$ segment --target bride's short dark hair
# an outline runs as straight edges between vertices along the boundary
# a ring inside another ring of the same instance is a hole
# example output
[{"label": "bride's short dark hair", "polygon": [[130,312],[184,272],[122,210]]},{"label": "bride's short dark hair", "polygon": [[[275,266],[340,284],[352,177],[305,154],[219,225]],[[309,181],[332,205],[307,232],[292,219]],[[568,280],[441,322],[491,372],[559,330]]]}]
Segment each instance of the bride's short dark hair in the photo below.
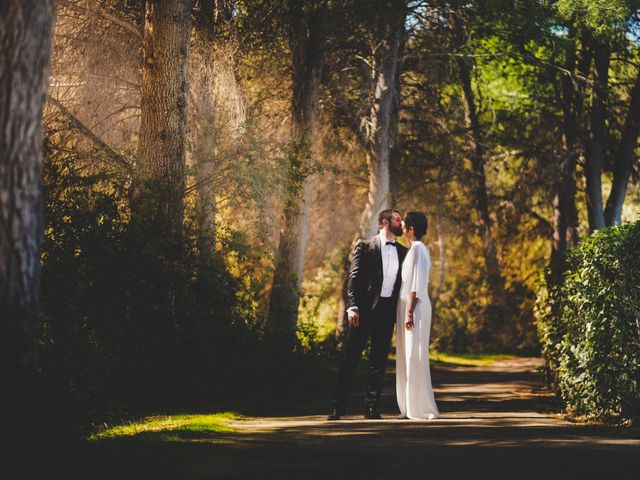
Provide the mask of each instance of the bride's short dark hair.
[{"label": "bride's short dark hair", "polygon": [[413,227],[414,234],[417,239],[421,239],[426,233],[428,228],[428,220],[426,216],[423,212],[418,212],[412,211],[405,214],[404,221],[406,228]]}]

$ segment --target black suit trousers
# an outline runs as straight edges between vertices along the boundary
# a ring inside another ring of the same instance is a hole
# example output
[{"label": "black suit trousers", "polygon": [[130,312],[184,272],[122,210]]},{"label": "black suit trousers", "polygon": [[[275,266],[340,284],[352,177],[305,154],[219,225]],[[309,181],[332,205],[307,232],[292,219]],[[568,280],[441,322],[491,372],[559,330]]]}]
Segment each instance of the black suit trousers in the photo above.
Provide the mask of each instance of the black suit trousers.
[{"label": "black suit trousers", "polygon": [[395,298],[380,298],[372,311],[364,315],[361,312],[359,325],[354,327],[350,325],[347,333],[345,354],[338,378],[338,382],[333,399],[334,405],[340,409],[344,410],[350,387],[361,356],[369,337],[371,338],[371,346],[369,368],[366,387],[365,404],[368,407],[376,405],[383,387],[383,380],[387,362],[391,339],[396,318],[396,308],[397,302]]}]

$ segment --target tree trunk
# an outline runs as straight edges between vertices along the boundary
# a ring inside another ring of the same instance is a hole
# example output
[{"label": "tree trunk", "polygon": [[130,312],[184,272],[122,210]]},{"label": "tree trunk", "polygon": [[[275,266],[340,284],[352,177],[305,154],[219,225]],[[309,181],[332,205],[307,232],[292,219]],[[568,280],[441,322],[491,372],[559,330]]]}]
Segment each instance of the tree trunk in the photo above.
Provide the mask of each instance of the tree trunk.
[{"label": "tree trunk", "polygon": [[602,168],[605,159],[606,141],[606,127],[608,92],[608,74],[610,59],[610,52],[607,46],[598,41],[594,41],[594,48],[595,78],[592,99],[592,104],[590,122],[590,133],[589,146],[586,156],[585,168],[587,203],[590,232],[603,228],[605,224],[603,205],[601,180]]},{"label": "tree trunk", "polygon": [[487,280],[493,299],[493,303],[498,306],[504,307],[506,303],[505,283],[500,271],[492,229],[492,223],[490,215],[485,172],[485,159],[480,126],[471,83],[471,65],[463,57],[457,57],[462,87],[467,141],[471,149],[471,161],[474,174],[474,187],[475,207],[478,219],[478,225],[482,241],[484,262],[487,274]]},{"label": "tree trunk", "polygon": [[215,26],[223,25],[228,22],[233,18],[234,6],[235,0],[208,0],[211,6]]},{"label": "tree trunk", "polygon": [[438,206],[438,213],[436,213],[435,217],[437,240],[439,255],[439,263],[438,282],[433,292],[432,307],[434,319],[438,311],[437,308],[438,304],[443,291],[446,279],[446,269],[447,253],[446,248],[445,233],[443,225],[443,217],[440,206]]},{"label": "tree trunk", "polygon": [[435,210],[435,221],[439,254],[440,259],[438,281],[437,285],[433,293],[432,307],[433,317],[433,322],[435,322],[439,315],[439,305],[441,296],[444,289],[446,280],[447,258],[447,247],[445,235],[445,227],[444,218],[446,218],[447,190],[448,178],[450,174],[450,168],[453,163],[452,154],[451,136],[445,120],[447,114],[443,111],[441,98],[438,101],[440,112],[440,131],[438,135],[442,142],[443,146],[441,155],[442,159],[437,178],[437,192]]},{"label": "tree trunk", "polygon": [[215,125],[217,118],[213,95],[214,59],[214,32],[217,13],[217,2],[213,0],[200,0],[196,19],[194,45],[191,55],[192,66],[191,71],[196,77],[193,82],[194,88],[194,98],[199,99],[193,106],[191,113],[195,119],[193,130],[193,146],[192,155],[195,173],[196,197],[196,210],[198,229],[197,233],[200,258],[205,263],[212,259],[215,251],[215,218],[217,207],[215,193],[213,186],[212,177],[215,172],[213,159],[216,143],[216,130]]},{"label": "tree trunk", "polygon": [[209,261],[214,257],[216,249],[215,241],[216,237],[216,226],[215,221],[217,209],[216,195],[212,180],[215,170],[214,162],[212,157],[215,150],[215,129],[214,125],[215,119],[214,106],[207,94],[199,98],[201,107],[206,109],[211,113],[206,117],[210,117],[208,121],[204,121],[195,127],[193,157],[196,187],[196,212],[198,247],[200,258],[205,263]]},{"label": "tree trunk", "polygon": [[216,256],[216,220],[217,206],[215,182],[220,163],[218,153],[230,144],[235,144],[239,141],[238,136],[239,127],[245,122],[244,109],[239,86],[235,77],[234,56],[228,52],[237,48],[235,36],[226,36],[216,32],[224,32],[232,18],[233,4],[232,0],[200,0],[195,9],[195,23],[193,47],[190,54],[191,98],[198,99],[189,107],[189,116],[193,119],[191,123],[191,159],[194,167],[195,181],[193,187],[195,191],[198,248],[201,261],[206,264]]},{"label": "tree trunk", "polygon": [[612,189],[608,198],[605,210],[605,220],[607,225],[621,224],[621,215],[627,187],[635,158],[635,150],[640,130],[640,72],[639,72],[632,90],[629,107],[625,122],[621,139],[616,151],[613,166],[613,176]]},{"label": "tree trunk", "polygon": [[[369,238],[378,231],[377,214],[381,211],[392,207],[395,200],[397,185],[391,176],[400,162],[398,144],[398,133],[400,106],[400,96],[401,56],[406,36],[405,26],[406,14],[406,2],[402,0],[389,0],[379,7],[376,12],[377,27],[376,36],[376,48],[373,54],[372,67],[373,89],[371,97],[370,115],[366,141],[366,152],[369,180],[367,202],[360,218],[359,227],[351,246],[350,252],[360,238]],[[338,332],[341,332],[346,320],[346,307],[347,273],[351,259],[347,259],[338,316]]]},{"label": "tree trunk", "polygon": [[134,219],[139,225],[150,226],[158,236],[167,242],[167,248],[175,254],[181,241],[184,206],[185,174],[185,144],[188,68],[188,55],[191,23],[190,0],[147,0],[146,5],[143,50],[143,69],[141,93],[141,120],[139,140],[139,155],[133,195],[133,209]]},{"label": "tree trunk", "polygon": [[8,433],[13,446],[20,443],[17,435],[23,436],[29,434],[30,419],[34,412],[27,412],[29,388],[35,376],[38,328],[37,314],[39,306],[40,254],[43,233],[41,172],[43,143],[41,119],[48,88],[48,71],[54,13],[54,0],[6,0],[0,3],[0,300],[0,337],[2,357],[0,376],[0,389],[4,398],[9,420]]},{"label": "tree trunk", "polygon": [[[473,188],[475,208],[477,216],[477,226],[481,236],[483,256],[487,278],[487,283],[491,297],[491,308],[485,312],[485,325],[482,333],[485,343],[504,346],[505,342],[513,341],[515,334],[515,326],[508,316],[507,307],[507,295],[505,287],[505,281],[500,270],[495,241],[493,236],[486,181],[484,149],[480,124],[471,79],[473,67],[467,57],[457,54],[456,59],[460,77],[466,134],[466,139],[471,151],[471,163],[474,176]],[[458,5],[453,25],[454,35],[458,48],[462,48],[466,40],[461,9]],[[500,333],[504,334],[505,338],[498,339]]]},{"label": "tree trunk", "polygon": [[327,17],[326,2],[319,0],[308,14],[304,11],[304,2],[300,0],[289,0],[290,29],[290,44],[292,56],[293,77],[291,150],[286,189],[283,225],[281,230],[268,319],[268,331],[289,346],[294,344],[304,266],[304,258],[308,232],[308,218],[312,189],[312,147],[316,121],[317,101],[324,58],[325,34]]},{"label": "tree trunk", "polygon": [[400,41],[400,49],[398,55],[398,65],[396,69],[396,76],[394,82],[394,90],[392,100],[392,110],[390,114],[390,205],[394,207],[397,203],[398,194],[400,186],[399,183],[399,174],[401,167],[401,156],[400,133],[399,129],[400,125],[401,93],[401,76],[403,68],[402,63],[405,42],[406,40],[406,30],[402,29],[402,37]]},{"label": "tree trunk", "polygon": [[565,66],[566,71],[561,78],[563,118],[563,156],[560,166],[559,179],[555,186],[555,193],[553,201],[553,229],[552,248],[550,265],[554,282],[560,282],[564,267],[564,259],[566,251],[577,243],[577,212],[575,202],[576,188],[575,171],[580,153],[581,142],[580,125],[584,102],[583,92],[585,79],[591,63],[591,54],[589,46],[585,44],[579,61],[576,60],[576,48],[574,43],[568,51]]},{"label": "tree trunk", "polygon": [[399,86],[399,72],[400,56],[405,35],[406,6],[405,1],[388,1],[379,7],[377,14],[378,18],[377,47],[373,53],[373,70],[374,86],[367,139],[367,162],[369,174],[369,187],[366,205],[360,219],[359,238],[366,238],[378,231],[377,216],[378,212],[391,207],[391,179],[390,166],[392,149],[397,136],[394,131],[398,122]]}]

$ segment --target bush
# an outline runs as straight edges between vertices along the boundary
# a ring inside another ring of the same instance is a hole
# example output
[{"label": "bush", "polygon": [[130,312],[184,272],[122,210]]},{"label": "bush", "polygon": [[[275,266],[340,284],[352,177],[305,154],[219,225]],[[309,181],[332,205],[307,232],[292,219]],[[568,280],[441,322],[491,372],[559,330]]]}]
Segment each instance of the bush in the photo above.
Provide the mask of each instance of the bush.
[{"label": "bush", "polygon": [[67,411],[60,413],[82,428],[112,416],[227,400],[231,393],[242,395],[258,374],[253,367],[258,362],[260,333],[256,326],[254,309],[240,297],[240,287],[221,258],[203,262],[197,249],[192,222],[186,222],[182,257],[178,261],[165,258],[163,240],[132,226],[127,206],[127,179],[113,175],[72,168],[82,163],[67,154],[48,147],[44,171],[46,230],[42,256],[42,368],[53,395],[65,398],[61,402]]},{"label": "bush", "polygon": [[[50,431],[58,431],[65,424],[73,427],[70,435],[78,437],[96,424],[156,412],[219,408],[256,408],[272,403],[278,405],[295,395],[311,391],[326,383],[326,357],[335,352],[334,336],[318,330],[315,319],[325,310],[318,305],[307,306],[314,315],[301,320],[297,350],[275,349],[265,341],[258,312],[256,266],[246,254],[240,233],[227,226],[224,234],[234,241],[223,242],[218,255],[204,256],[199,253],[195,219],[186,219],[179,257],[169,256],[167,241],[139,222],[130,219],[127,176],[93,168],[99,159],[88,153],[82,155],[47,142],[43,176],[45,204],[45,237],[42,251],[41,376],[47,394],[42,397],[42,415],[53,420]],[[317,283],[322,291],[331,282],[323,281]]]},{"label": "bush", "polygon": [[570,410],[590,418],[620,422],[638,422],[640,418],[640,273],[640,222],[607,228],[595,233],[568,254],[562,285],[553,285],[547,272],[538,292],[536,318],[548,372],[553,384]]}]

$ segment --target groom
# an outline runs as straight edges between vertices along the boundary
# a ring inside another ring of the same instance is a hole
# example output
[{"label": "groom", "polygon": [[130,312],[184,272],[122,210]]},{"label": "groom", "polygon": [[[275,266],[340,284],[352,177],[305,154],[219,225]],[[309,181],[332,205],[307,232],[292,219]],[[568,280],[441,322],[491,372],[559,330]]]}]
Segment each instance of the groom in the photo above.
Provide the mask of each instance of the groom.
[{"label": "groom", "polygon": [[378,217],[379,234],[372,238],[359,241],[354,250],[348,278],[348,308],[347,312],[349,325],[346,340],[346,352],[339,375],[331,412],[328,416],[328,420],[339,420],[344,413],[350,386],[363,350],[369,337],[371,338],[370,362],[366,388],[364,418],[369,419],[381,419],[377,406],[383,384],[383,380],[391,338],[396,318],[396,308],[401,280],[400,271],[407,249],[396,242],[396,236],[402,236],[401,220],[400,212],[389,209],[381,212]]}]

